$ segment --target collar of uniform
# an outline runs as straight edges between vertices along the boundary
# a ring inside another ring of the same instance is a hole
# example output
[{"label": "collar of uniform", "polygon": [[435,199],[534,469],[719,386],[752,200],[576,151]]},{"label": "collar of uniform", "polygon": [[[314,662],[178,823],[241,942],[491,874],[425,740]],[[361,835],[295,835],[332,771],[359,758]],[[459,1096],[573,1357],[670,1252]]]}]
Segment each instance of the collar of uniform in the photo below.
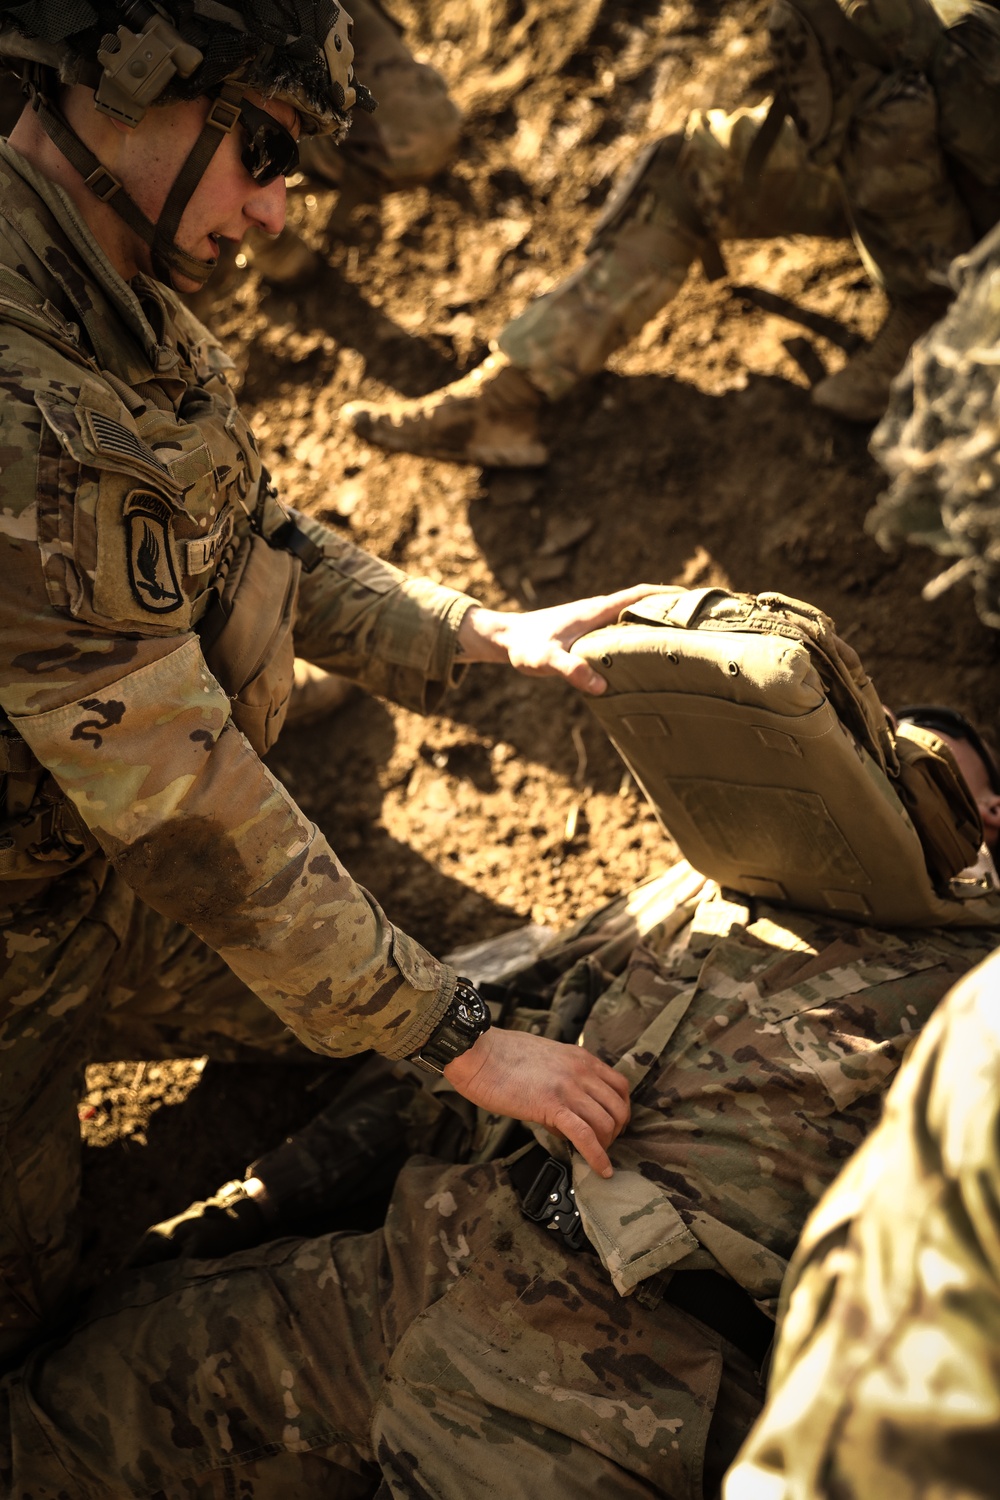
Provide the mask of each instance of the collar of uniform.
[{"label": "collar of uniform", "polygon": [[174,369],[179,360],[176,351],[160,339],[151,324],[136,293],[114,268],[68,194],[4,141],[0,139],[0,158],[11,171],[15,172],[52,212],[87,270],[113,305],[139,344],[146,359],[154,372],[161,374]]}]

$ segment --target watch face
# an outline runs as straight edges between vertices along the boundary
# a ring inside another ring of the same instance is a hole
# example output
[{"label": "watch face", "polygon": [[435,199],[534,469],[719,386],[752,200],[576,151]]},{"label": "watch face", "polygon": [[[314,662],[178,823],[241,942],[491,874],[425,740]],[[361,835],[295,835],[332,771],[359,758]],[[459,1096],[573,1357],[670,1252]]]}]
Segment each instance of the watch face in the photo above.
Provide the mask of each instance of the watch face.
[{"label": "watch face", "polygon": [[479,994],[471,988],[461,984],[456,990],[456,1010],[458,1019],[474,1027],[481,1027],[488,1019],[489,1015],[488,1008]]}]

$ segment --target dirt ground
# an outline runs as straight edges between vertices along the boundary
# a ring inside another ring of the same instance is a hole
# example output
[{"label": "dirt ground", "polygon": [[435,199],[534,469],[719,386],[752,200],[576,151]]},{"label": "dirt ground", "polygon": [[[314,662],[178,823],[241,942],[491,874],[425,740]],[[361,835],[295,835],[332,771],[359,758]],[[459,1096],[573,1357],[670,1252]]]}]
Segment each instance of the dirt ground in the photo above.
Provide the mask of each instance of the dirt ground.
[{"label": "dirt ground", "polygon": [[[762,287],[839,321],[845,332],[869,337],[884,311],[850,244],[798,240],[729,246],[729,280],[709,285],[697,269],[682,293],[592,385],[552,413],[550,466],[535,473],[486,472],[373,451],[337,424],[338,409],[351,397],[428,391],[475,363],[508,317],[577,263],[613,182],[644,142],[678,126],[690,108],[759,102],[769,91],[762,0],[393,0],[417,52],[444,71],[467,118],[461,154],[449,174],[432,185],[344,213],[333,193],[304,180],[291,192],[289,216],[326,268],[296,292],[265,286],[249,265],[217,293],[205,314],[232,353],[263,452],[287,499],[326,518],[356,541],[407,569],[467,590],[494,608],[539,606],[644,580],[781,590],[821,605],[860,652],[886,702],[948,700],[996,729],[995,682],[1000,639],[980,625],[961,588],[930,605],[920,595],[938,560],[914,549],[887,556],[864,534],[863,520],[882,484],[861,431],[812,409],[802,365],[836,367],[843,349],[759,308],[733,287]],[[442,716],[422,717],[362,698],[324,726],[286,736],[272,757],[273,767],[393,919],[437,952],[532,920],[556,927],[644,877],[670,856],[665,840],[580,698],[564,686],[477,667]],[[211,1190],[331,1097],[329,1069],[128,1061],[91,1068],[82,1112],[90,1268],[103,1275],[144,1224]]]}]

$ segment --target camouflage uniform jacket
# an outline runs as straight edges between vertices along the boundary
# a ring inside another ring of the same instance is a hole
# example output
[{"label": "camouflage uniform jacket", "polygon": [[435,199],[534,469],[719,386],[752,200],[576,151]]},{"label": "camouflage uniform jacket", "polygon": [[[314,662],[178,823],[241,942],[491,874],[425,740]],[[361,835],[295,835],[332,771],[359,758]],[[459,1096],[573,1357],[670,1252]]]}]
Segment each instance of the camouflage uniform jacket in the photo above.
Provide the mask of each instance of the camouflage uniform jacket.
[{"label": "camouflage uniform jacket", "polygon": [[[9,831],[32,798],[49,816],[26,862],[0,868],[6,902],[37,895],[53,877],[100,849],[144,902],[191,928],[312,1047],[339,1055],[372,1048],[402,1057],[425,1041],[449,1003],[455,976],[386,920],[232,723],[229,697],[208,669],[195,626],[252,523],[266,534],[287,519],[265,482],[253,438],[225,380],[226,355],[164,286],[141,276],[128,285],[114,271],[64,193],[0,143],[0,701],[9,723],[2,737]],[[471,600],[430,582],[411,580],[312,521],[302,523],[324,555],[313,571],[300,577],[294,615],[297,653],[418,708],[440,693],[453,676],[458,626]]]},{"label": "camouflage uniform jacket", "polygon": [[815,1201],[878,1121],[883,1097],[907,1049],[949,987],[997,944],[991,931],[883,931],[722,895],[698,876],[682,863],[664,882],[666,916],[633,952],[625,971],[597,1001],[585,1026],[583,1042],[625,1073],[632,1087],[632,1119],[612,1150],[615,1175],[603,1180],[574,1156],[573,1182],[585,1228],[620,1293],[628,1294],[648,1277],[691,1269],[720,1269],[737,1281],[773,1316],[789,1258]]}]

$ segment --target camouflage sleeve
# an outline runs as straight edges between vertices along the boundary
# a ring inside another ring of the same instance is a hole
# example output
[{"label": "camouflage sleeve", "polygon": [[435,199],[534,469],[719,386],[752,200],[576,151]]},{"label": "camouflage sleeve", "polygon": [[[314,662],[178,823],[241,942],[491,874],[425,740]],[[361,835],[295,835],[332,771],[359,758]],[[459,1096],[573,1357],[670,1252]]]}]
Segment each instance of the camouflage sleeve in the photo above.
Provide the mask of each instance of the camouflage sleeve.
[{"label": "camouflage sleeve", "polygon": [[1000,1322],[1000,1030],[996,1002],[1000,960],[996,955],[955,988],[933,1017],[889,1093],[883,1122],[834,1183],[807,1224],[783,1293],[784,1313],[764,1411],[727,1478],[725,1500],[891,1496],[893,1500],[926,1500],[930,1496],[983,1500],[996,1494],[1000,1414],[997,1345]]},{"label": "camouflage sleeve", "polygon": [[[231,722],[229,700],[208,670],[191,629],[145,634],[134,624],[100,626],[87,567],[86,488],[75,493],[76,536],[43,533],[51,499],[80,477],[79,467],[60,463],[49,474],[39,456],[37,410],[8,393],[0,423],[0,634],[0,702],[18,730],[64,791],[125,879],[149,905],[190,927],[222,955],[235,972],[315,1049],[342,1055],[372,1048],[394,1058],[416,1050],[439,1022],[451,997],[455,976],[387,920],[373,899],[353,882],[319,831],[309,822]],[[75,586],[90,600],[85,618],[72,603],[56,607],[50,594],[72,565]],[[54,584],[49,568],[54,559],[62,569]]]},{"label": "camouflage sleeve", "polygon": [[475,601],[468,596],[425,579],[412,579],[395,567],[372,556],[315,519],[295,515],[298,522],[323,549],[323,561],[310,574],[303,574],[299,594],[295,630],[296,654],[359,682],[369,691],[419,711],[433,710],[464,669],[455,667],[458,631],[465,613]]}]

